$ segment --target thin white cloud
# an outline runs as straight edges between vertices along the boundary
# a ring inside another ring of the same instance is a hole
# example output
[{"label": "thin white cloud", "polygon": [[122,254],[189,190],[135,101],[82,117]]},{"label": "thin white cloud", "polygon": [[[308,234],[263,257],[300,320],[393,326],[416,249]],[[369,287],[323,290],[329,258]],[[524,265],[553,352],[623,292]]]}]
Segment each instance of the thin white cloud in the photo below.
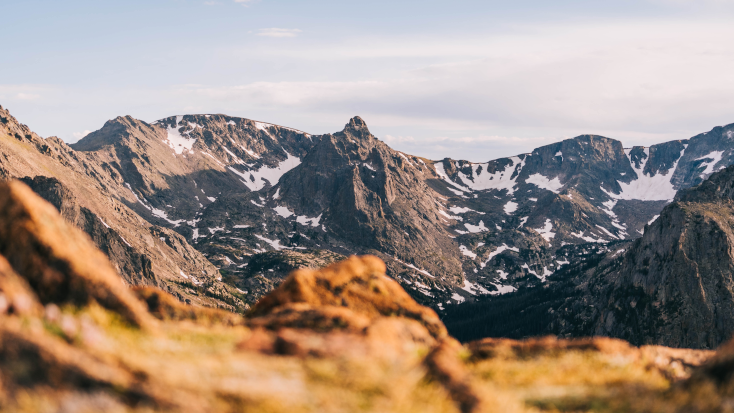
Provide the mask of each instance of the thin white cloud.
[{"label": "thin white cloud", "polygon": [[295,37],[299,35],[302,31],[299,29],[270,28],[269,28],[265,28],[263,29],[259,29],[256,35],[265,37],[286,38]]},{"label": "thin white cloud", "polygon": [[39,98],[40,96],[41,95],[30,93],[25,93],[21,92],[16,95],[17,98],[23,100],[34,100]]}]

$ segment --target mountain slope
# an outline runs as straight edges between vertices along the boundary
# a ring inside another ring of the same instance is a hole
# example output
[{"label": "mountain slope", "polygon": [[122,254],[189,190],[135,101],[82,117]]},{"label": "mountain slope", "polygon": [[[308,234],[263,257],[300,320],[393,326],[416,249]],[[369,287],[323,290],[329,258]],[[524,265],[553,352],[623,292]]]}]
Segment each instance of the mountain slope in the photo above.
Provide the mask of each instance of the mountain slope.
[{"label": "mountain slope", "polygon": [[170,291],[181,299],[211,306],[218,306],[232,310],[244,306],[243,301],[231,294],[236,290],[223,284],[218,270],[196,250],[190,247],[182,236],[167,228],[150,223],[128,207],[136,196],[125,186],[118,169],[94,153],[77,152],[55,137],[43,139],[21,124],[4,109],[0,108],[0,178],[5,179],[23,179],[59,209],[69,221],[86,231],[103,251],[107,252],[118,272],[131,284],[152,284]]},{"label": "mountain slope", "polygon": [[[516,297],[504,297],[479,304],[451,309],[445,320],[450,330],[467,340],[486,335],[503,335],[520,336],[554,334],[565,336],[601,335],[626,339],[635,344],[660,344],[676,347],[699,348],[715,348],[734,334],[734,198],[734,165],[713,175],[699,186],[679,192],[674,203],[665,207],[658,218],[645,228],[644,235],[635,241],[610,245],[603,250],[589,251],[575,260],[550,283],[542,288],[531,288]],[[474,327],[500,319],[508,310],[516,311],[517,317],[503,317],[504,324],[478,328]]]},{"label": "mountain slope", "polygon": [[531,153],[478,164],[446,159],[434,165],[441,182],[433,182],[436,188],[445,183],[444,192],[451,204],[447,217],[466,256],[464,267],[469,279],[490,290],[508,291],[545,281],[556,274],[568,261],[558,253],[565,244],[604,243],[637,238],[666,204],[674,198],[677,191],[694,185],[732,162],[733,124],[685,140],[668,142],[647,148],[639,147],[624,149],[618,141],[598,136],[586,135],[538,148]]},{"label": "mountain slope", "polygon": [[594,330],[597,334],[631,338],[636,342],[665,343],[678,347],[715,348],[734,334],[734,206],[734,166],[714,175],[698,187],[681,192],[674,203],[664,209],[659,218],[648,227],[645,235],[631,246],[619,265],[607,270],[604,277],[611,282],[611,291],[603,306]]}]

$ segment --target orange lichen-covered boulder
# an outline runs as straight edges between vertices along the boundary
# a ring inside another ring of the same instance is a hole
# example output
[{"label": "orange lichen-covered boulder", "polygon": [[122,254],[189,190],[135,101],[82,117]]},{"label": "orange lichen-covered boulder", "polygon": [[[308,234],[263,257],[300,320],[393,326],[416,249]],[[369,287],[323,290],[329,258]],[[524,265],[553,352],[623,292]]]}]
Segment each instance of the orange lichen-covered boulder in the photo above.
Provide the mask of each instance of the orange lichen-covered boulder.
[{"label": "orange lichen-covered boulder", "polygon": [[[291,304],[300,303],[306,304],[310,307],[341,307],[349,309],[354,315],[354,323],[363,324],[363,319],[373,320],[380,317],[402,317],[416,320],[424,326],[435,339],[447,336],[446,328],[432,309],[420,305],[396,282],[385,275],[385,265],[380,259],[373,256],[353,256],[345,260],[321,269],[300,269],[295,271],[274,291],[260,300],[250,313],[250,317],[262,317],[282,311],[290,306],[289,318],[296,309]],[[344,320],[349,318],[334,308],[326,317],[332,320]],[[307,311],[302,305],[297,311]],[[309,318],[314,319],[315,315],[311,314]]]},{"label": "orange lichen-covered boulder", "polygon": [[134,325],[144,326],[152,320],[145,307],[125,286],[105,255],[95,247],[90,239],[79,229],[66,222],[53,206],[38,196],[24,184],[16,181],[0,183],[0,255],[4,256],[16,273],[22,275],[42,303],[70,303],[81,306],[93,301],[119,314]]}]

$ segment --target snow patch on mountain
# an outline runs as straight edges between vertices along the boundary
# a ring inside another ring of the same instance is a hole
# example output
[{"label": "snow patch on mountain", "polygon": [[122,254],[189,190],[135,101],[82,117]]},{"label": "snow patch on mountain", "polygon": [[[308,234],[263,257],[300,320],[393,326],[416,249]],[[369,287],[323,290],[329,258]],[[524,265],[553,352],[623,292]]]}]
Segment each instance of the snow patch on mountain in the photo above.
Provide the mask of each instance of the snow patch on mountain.
[{"label": "snow patch on mountain", "polygon": [[578,233],[571,232],[571,236],[572,235],[585,241],[591,243],[606,243],[609,242],[601,238],[596,239],[592,237],[584,235],[585,231],[581,231]]},{"label": "snow patch on mountain", "polygon": [[499,170],[494,173],[487,172],[488,163],[476,164],[471,165],[473,176],[473,180],[460,171],[457,174],[460,180],[468,187],[474,190],[487,190],[491,189],[500,190],[506,189],[511,196],[516,190],[516,180],[525,163],[524,159],[515,156],[510,158],[511,164],[507,165],[503,170]]},{"label": "snow patch on mountain", "polygon": [[[437,174],[440,178],[460,191],[465,192],[471,192],[472,190],[453,181],[449,177],[446,173],[444,167],[442,163],[439,162],[434,165],[435,166],[435,170]],[[448,188],[458,195],[463,195],[450,188]]]},{"label": "snow patch on mountain", "polygon": [[232,152],[225,146],[222,146],[222,149],[229,154],[233,162],[240,164],[244,164],[246,163],[242,160]]},{"label": "snow patch on mountain", "polygon": [[313,227],[317,227],[321,224],[319,224],[322,214],[318,216],[313,218],[309,218],[306,216],[297,216],[296,221],[297,222],[302,225],[306,226],[310,225]]},{"label": "snow patch on mountain", "polygon": [[462,289],[473,295],[476,295],[476,290],[477,290],[482,294],[491,294],[493,293],[489,291],[484,288],[484,287],[477,283],[473,283],[465,279],[462,287],[459,287]]},{"label": "snow patch on mountain", "polygon": [[439,214],[449,219],[457,220],[459,221],[463,221],[463,218],[458,216],[451,215],[446,212],[442,210],[438,210]]},{"label": "snow patch on mountain", "polygon": [[489,232],[489,229],[485,226],[484,222],[480,220],[479,224],[475,226],[467,223],[464,224],[468,231],[472,233]]},{"label": "snow patch on mountain", "polygon": [[524,216],[526,217],[522,217],[520,221],[520,226],[519,224],[518,228],[522,228],[527,222],[527,221],[529,218],[529,216]]},{"label": "snow patch on mountain", "polygon": [[464,245],[460,245],[459,248],[463,255],[467,256],[473,259],[475,259],[477,256],[478,255],[474,253]]},{"label": "snow patch on mountain", "polygon": [[138,203],[140,203],[144,207],[150,211],[153,216],[160,218],[164,220],[177,227],[185,220],[173,220],[169,219],[165,211],[156,208],[152,206],[152,204],[148,205],[147,199],[143,198],[143,200],[140,199],[128,183],[124,183],[134,196]]},{"label": "snow patch on mountain", "polygon": [[284,218],[287,218],[295,214],[286,207],[284,206],[279,206],[272,209],[279,215]]},{"label": "snow patch on mountain", "polygon": [[505,244],[501,245],[496,250],[489,254],[487,260],[480,264],[481,268],[484,268],[489,262],[493,257],[507,250],[510,250],[515,252],[519,252],[519,248],[509,247]]},{"label": "snow patch on mountain", "polygon": [[424,270],[418,268],[411,264],[409,264],[397,258],[393,257],[394,260],[418,272],[428,276],[432,278],[436,277]]},{"label": "snow patch on mountain", "polygon": [[610,232],[605,228],[597,224],[596,227],[600,229],[610,237],[613,238],[617,239],[620,238]]},{"label": "snow patch on mountain", "polygon": [[[184,137],[179,130],[179,125],[184,116],[177,116],[175,127],[167,127],[167,139],[163,141],[165,143],[174,150],[175,154],[179,155],[186,151],[190,153],[194,153],[192,148],[197,139],[195,138]],[[190,131],[186,132],[186,134],[190,133]]]},{"label": "snow patch on mountain", "polygon": [[705,179],[715,171],[714,169],[717,163],[721,161],[724,151],[713,151],[707,155],[700,157],[695,160],[708,160],[700,165],[705,167],[705,169],[700,175],[701,178]]},{"label": "snow patch on mountain", "polygon": [[273,127],[274,125],[262,122],[254,121],[255,127],[259,130],[263,131],[266,135],[270,137],[271,139],[276,140],[273,136],[269,133],[268,128]]},{"label": "snow patch on mountain", "polygon": [[255,234],[255,237],[265,242],[271,246],[274,250],[278,251],[286,249],[293,249],[280,244],[280,240],[271,240],[260,235]]},{"label": "snow patch on mountain", "polygon": [[462,207],[454,206],[449,208],[449,210],[453,213],[459,213],[474,212],[483,215],[486,213],[473,210],[467,207]]},{"label": "snow patch on mountain", "polygon": [[545,223],[543,228],[535,229],[536,228],[532,229],[537,232],[548,242],[550,243],[550,240],[555,237],[556,233],[552,232],[553,225],[551,221],[551,219],[546,219]]},{"label": "snow patch on mountain", "polygon": [[602,203],[602,205],[607,208],[601,210],[610,216],[610,217],[615,218],[616,218],[616,213],[613,212],[613,209],[616,205],[618,201],[617,199],[611,199]]},{"label": "snow patch on mountain", "polygon": [[651,176],[643,172],[645,166],[649,158],[649,148],[644,148],[644,152],[646,156],[640,163],[639,168],[636,167],[630,156],[631,149],[625,149],[625,153],[629,160],[631,166],[637,175],[637,179],[627,183],[617,181],[621,189],[620,193],[616,194],[601,187],[603,192],[613,199],[636,200],[650,201],[661,200],[672,201],[677,191],[673,186],[671,180],[673,173],[676,169],[679,162],[685,152],[685,148],[681,151],[680,155],[671,168],[664,173],[660,171]]},{"label": "snow patch on mountain", "polygon": [[531,175],[526,179],[526,183],[533,184],[542,189],[545,189],[558,194],[563,186],[558,177],[551,179],[548,178],[539,173],[534,173],[536,174]]},{"label": "snow patch on mountain", "polygon": [[544,280],[544,278],[536,273],[534,270],[530,269],[529,265],[526,263],[521,266],[521,267],[527,270],[529,274],[531,274],[542,280]]},{"label": "snow patch on mountain", "polygon": [[495,283],[490,283],[493,285],[497,288],[497,291],[492,292],[489,294],[496,295],[501,295],[514,292],[517,290],[514,286],[503,285]]},{"label": "snow patch on mountain", "polygon": [[474,284],[473,284],[467,280],[464,280],[463,286],[461,287],[460,288],[464,290],[473,295],[477,295],[476,294],[472,289],[473,286],[474,288]]},{"label": "snow patch on mountain", "polygon": [[461,303],[465,301],[465,298],[460,295],[456,293],[453,293],[451,298],[458,302],[459,303]]},{"label": "snow patch on mountain", "polygon": [[228,166],[229,170],[237,175],[241,178],[241,182],[252,191],[257,191],[265,187],[266,183],[274,186],[285,173],[298,166],[301,162],[300,158],[292,155],[285,151],[287,158],[281,162],[275,167],[264,166],[257,170],[246,171],[244,172],[239,171],[232,166]]}]

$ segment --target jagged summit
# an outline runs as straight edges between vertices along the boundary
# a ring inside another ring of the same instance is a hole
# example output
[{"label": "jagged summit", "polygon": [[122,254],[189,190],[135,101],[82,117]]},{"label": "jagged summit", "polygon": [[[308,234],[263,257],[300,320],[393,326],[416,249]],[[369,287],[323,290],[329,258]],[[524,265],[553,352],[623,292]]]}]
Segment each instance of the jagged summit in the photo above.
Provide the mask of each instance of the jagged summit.
[{"label": "jagged summit", "polygon": [[148,124],[128,115],[117,117],[106,122],[101,129],[90,133],[75,143],[68,145],[75,150],[88,152],[95,151],[107,146],[119,144],[123,140],[133,138],[138,138],[145,134],[154,134],[154,129]]},{"label": "jagged summit", "polygon": [[366,122],[359,116],[354,116],[356,117],[351,118],[349,122],[345,125],[344,132],[348,130],[359,132],[362,132],[362,134],[366,135],[370,134],[369,130],[368,130]]}]

